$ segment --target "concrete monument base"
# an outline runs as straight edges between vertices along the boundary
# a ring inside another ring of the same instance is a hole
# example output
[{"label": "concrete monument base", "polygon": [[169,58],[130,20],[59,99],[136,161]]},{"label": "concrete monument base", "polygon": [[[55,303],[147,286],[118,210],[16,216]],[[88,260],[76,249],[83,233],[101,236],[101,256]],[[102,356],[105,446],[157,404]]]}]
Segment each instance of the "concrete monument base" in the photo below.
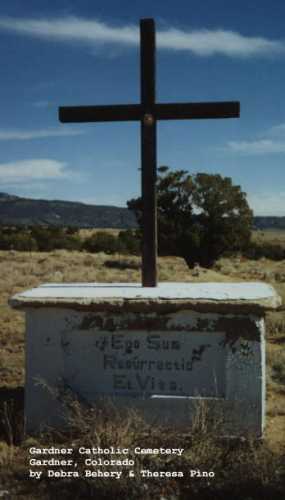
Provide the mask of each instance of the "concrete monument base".
[{"label": "concrete monument base", "polygon": [[262,283],[161,283],[157,288],[143,288],[138,284],[47,284],[16,295],[9,301],[12,307],[25,310],[27,327],[26,354],[25,418],[27,432],[37,431],[46,425],[62,425],[62,400],[54,397],[47,388],[68,387],[82,400],[93,403],[107,396],[120,405],[142,409],[147,419],[162,424],[190,427],[198,404],[205,403],[214,417],[223,419],[223,435],[241,436],[250,433],[258,437],[262,435],[265,423],[265,372],[264,317],[266,309],[274,309],[280,305],[280,299],[269,285]]}]

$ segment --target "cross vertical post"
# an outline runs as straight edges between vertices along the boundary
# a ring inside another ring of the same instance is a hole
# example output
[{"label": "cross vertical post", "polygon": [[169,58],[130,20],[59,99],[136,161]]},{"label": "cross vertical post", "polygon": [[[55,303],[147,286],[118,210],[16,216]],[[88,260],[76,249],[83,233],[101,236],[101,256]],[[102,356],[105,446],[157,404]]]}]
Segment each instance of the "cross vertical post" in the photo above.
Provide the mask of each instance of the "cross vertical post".
[{"label": "cross vertical post", "polygon": [[142,203],[143,209],[142,220],[143,232],[142,255],[142,287],[157,287],[157,205],[156,186],[157,164],[156,153],[156,132],[158,120],[212,119],[240,117],[240,104],[236,101],[196,103],[183,102],[173,103],[156,103],[155,98],[155,24],[153,19],[141,19],[140,24],[140,49],[141,83],[141,99],[139,104],[123,104],[80,106],[65,106],[59,108],[59,120],[64,123],[75,123],[123,121],[140,121],[141,127],[141,165],[142,187]]},{"label": "cross vertical post", "polygon": [[154,21],[151,19],[145,19],[140,21],[140,37],[141,41],[140,45],[141,79],[141,103],[142,107],[141,126],[141,164],[142,186],[142,202],[143,208],[142,219],[143,241],[142,246],[142,284],[146,287],[153,287],[157,286],[157,214],[156,179],[157,172],[156,145],[156,119],[154,114],[155,94],[155,32]]}]

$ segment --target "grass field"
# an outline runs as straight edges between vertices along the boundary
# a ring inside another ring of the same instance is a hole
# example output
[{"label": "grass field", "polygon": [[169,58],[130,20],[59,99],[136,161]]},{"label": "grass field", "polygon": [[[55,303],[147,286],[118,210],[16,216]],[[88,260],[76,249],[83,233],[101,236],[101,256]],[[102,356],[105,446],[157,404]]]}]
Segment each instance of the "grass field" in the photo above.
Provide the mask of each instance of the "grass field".
[{"label": "grass field", "polygon": [[257,230],[253,231],[252,236],[253,241],[255,241],[259,243],[268,243],[279,244],[284,247],[285,247],[285,231],[283,230],[274,230],[269,229],[267,230]]},{"label": "grass field", "polygon": [[[226,492],[232,500],[239,498],[252,499],[285,498],[285,492],[282,488],[285,472],[281,465],[285,455],[285,309],[267,315],[267,428],[263,444],[238,445],[235,449],[233,444],[225,446],[216,441],[215,430],[205,427],[202,419],[197,424],[196,433],[183,437],[184,443],[189,441],[188,463],[180,463],[182,468],[194,460],[202,466],[210,468],[213,463],[220,472],[220,481],[207,487],[169,481],[162,486],[158,482],[139,483],[137,491],[130,492],[128,484],[94,483],[90,486],[88,482],[76,486],[65,480],[61,494],[59,481],[52,483],[25,481],[27,472],[26,451],[30,442],[22,438],[22,405],[24,378],[24,314],[11,310],[7,304],[8,298],[18,292],[45,282],[130,282],[140,281],[140,259],[136,257],[65,251],[61,250],[49,253],[17,252],[0,252],[0,363],[1,383],[0,392],[1,400],[0,446],[0,497],[25,499],[42,498],[106,498],[129,498],[223,498]],[[190,270],[181,258],[166,257],[159,259],[159,281],[264,281],[273,285],[282,297],[285,305],[285,261],[274,262],[264,259],[253,261],[242,258],[220,259],[212,270],[200,269]],[[82,410],[77,408],[71,434],[64,436],[41,436],[37,442],[42,446],[48,442],[57,442],[71,439],[75,442],[86,439],[93,443],[104,440],[110,443],[124,443],[130,446],[142,437],[152,443],[180,442],[182,437],[170,431],[165,437],[160,429],[150,429],[136,416],[126,416],[123,422],[121,417],[111,412],[111,417],[100,421],[100,414],[96,420],[96,436],[94,432],[94,416],[80,414]],[[274,237],[285,242],[285,237],[274,233]],[[254,238],[270,238],[266,232],[266,237],[255,233]],[[242,481],[249,491],[242,490]],[[1,491],[9,491],[5,497]]]}]

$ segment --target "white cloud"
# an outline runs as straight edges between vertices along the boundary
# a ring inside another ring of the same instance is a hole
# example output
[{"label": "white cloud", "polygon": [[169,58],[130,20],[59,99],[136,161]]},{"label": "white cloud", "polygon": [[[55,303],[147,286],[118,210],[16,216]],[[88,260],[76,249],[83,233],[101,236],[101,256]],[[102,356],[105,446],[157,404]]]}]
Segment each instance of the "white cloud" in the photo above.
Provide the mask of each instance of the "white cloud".
[{"label": "white cloud", "polygon": [[[136,46],[139,42],[139,31],[136,25],[112,26],[94,19],[92,20],[74,17],[68,17],[48,19],[26,19],[6,17],[0,19],[0,29],[25,35],[65,42],[78,42],[87,44],[92,47],[108,44],[114,46]],[[245,36],[237,32],[219,29],[215,30],[204,29],[194,30],[185,30],[169,27],[157,32],[157,45],[163,49],[188,51],[200,56],[208,56],[220,54],[232,57],[246,57],[268,55],[285,52],[285,42],[278,40],[272,40],[262,37],[255,37]]]},{"label": "white cloud", "polygon": [[280,141],[276,141],[269,139],[259,139],[261,140],[249,141],[229,141],[226,148],[227,151],[249,155],[261,155],[279,153],[285,153],[285,142]]},{"label": "white cloud", "polygon": [[285,46],[283,42],[266,39],[262,37],[248,37],[235,32],[223,30],[198,30],[187,32],[176,29],[168,29],[158,35],[158,43],[160,47],[170,49],[191,51],[200,56],[209,56],[217,54],[222,54],[231,57],[246,57],[262,55],[267,55],[279,52],[284,52]]},{"label": "white cloud", "polygon": [[285,123],[281,123],[281,124],[273,126],[267,131],[268,135],[275,137],[281,138],[280,137],[285,138]]},{"label": "white cloud", "polygon": [[282,124],[275,125],[262,132],[258,134],[256,139],[252,140],[234,141],[229,141],[224,148],[222,148],[223,151],[237,153],[247,155],[255,155],[278,154],[285,154],[285,123],[280,123]]},{"label": "white cloud", "polygon": [[47,138],[54,137],[73,136],[83,134],[82,130],[77,130],[70,128],[66,127],[64,128],[54,128],[38,130],[32,130],[28,131],[22,130],[0,130],[0,141],[19,140],[27,140]]},{"label": "white cloud", "polygon": [[73,17],[66,17],[55,19],[30,19],[8,18],[0,18],[0,29],[11,31],[34,36],[42,38],[46,38],[65,41],[75,41],[91,43],[108,43],[130,45],[138,45],[138,30],[136,26],[114,27],[109,26],[104,23],[94,20],[90,20]]},{"label": "white cloud", "polygon": [[32,159],[28,160],[21,160],[13,162],[5,163],[0,164],[0,183],[7,185],[14,185],[20,183],[41,180],[52,180],[67,177],[68,174],[65,169],[66,163],[50,159]]}]

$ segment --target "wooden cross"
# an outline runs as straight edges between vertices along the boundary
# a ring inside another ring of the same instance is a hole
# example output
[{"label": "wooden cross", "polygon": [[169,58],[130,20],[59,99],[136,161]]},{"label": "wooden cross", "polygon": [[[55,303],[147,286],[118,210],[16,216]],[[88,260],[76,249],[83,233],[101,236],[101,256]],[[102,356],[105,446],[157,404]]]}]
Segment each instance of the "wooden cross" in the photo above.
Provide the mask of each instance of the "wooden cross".
[{"label": "wooden cross", "polygon": [[156,173],[157,169],[156,152],[156,126],[157,120],[182,119],[228,118],[239,117],[240,106],[238,102],[175,103],[155,103],[155,24],[153,19],[141,19],[140,24],[140,53],[141,75],[141,104],[83,106],[65,107],[59,107],[59,121],[64,122],[95,122],[118,121],[141,121],[141,158],[143,215],[142,219],[143,233],[142,264],[142,286],[147,287],[157,287],[157,214],[156,191]]}]

